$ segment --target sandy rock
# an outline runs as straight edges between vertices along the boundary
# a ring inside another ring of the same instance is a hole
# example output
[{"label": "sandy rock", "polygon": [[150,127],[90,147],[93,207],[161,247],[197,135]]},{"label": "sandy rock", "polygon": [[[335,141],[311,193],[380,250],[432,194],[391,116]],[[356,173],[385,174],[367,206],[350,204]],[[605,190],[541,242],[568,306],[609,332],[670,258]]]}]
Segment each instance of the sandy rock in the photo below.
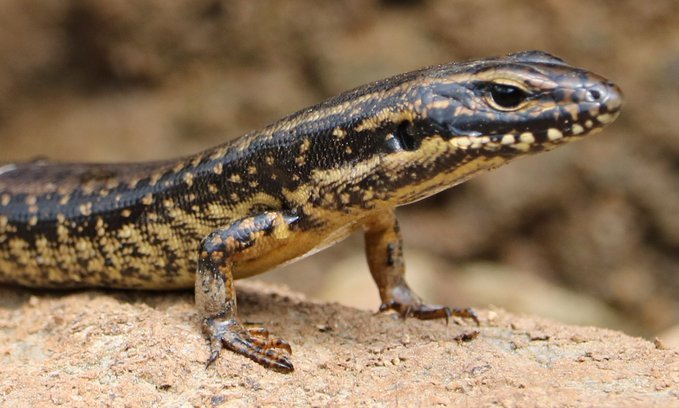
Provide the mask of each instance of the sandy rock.
[{"label": "sandy rock", "polygon": [[537,318],[515,316],[500,310],[480,310],[481,326],[457,319],[447,326],[441,321],[400,320],[392,315],[378,315],[337,305],[314,302],[278,287],[248,282],[239,285],[241,316],[248,321],[260,323],[292,343],[296,370],[288,375],[273,373],[242,357],[226,352],[207,370],[204,365],[208,352],[190,292],[167,293],[94,291],[60,293],[30,292],[14,288],[0,288],[0,406],[147,406],[355,405],[409,406],[415,405],[586,406],[679,406],[679,350],[657,348],[650,342],[605,329],[568,326]]}]

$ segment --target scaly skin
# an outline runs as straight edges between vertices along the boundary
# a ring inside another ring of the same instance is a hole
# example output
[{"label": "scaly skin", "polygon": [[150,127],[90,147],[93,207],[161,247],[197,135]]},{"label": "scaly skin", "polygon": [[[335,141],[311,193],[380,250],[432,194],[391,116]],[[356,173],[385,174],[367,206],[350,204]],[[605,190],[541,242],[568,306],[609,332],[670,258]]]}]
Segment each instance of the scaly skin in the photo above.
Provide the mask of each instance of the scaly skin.
[{"label": "scaly skin", "polygon": [[269,338],[266,329],[246,329],[237,318],[233,280],[262,272],[329,246],[358,229],[364,229],[367,259],[382,300],[381,310],[394,310],[403,315],[421,318],[476,317],[471,310],[425,305],[405,283],[401,238],[393,208],[419,200],[522,156],[551,149],[599,130],[616,119],[623,99],[618,88],[602,77],[565,64],[562,60],[541,52],[526,52],[507,56],[427,68],[363,86],[304,110],[226,144],[195,155],[171,161],[134,164],[69,164],[40,162],[0,166],[0,282],[47,288],[97,287],[160,289],[195,287],[196,304],[211,345],[211,363],[225,346],[266,366],[284,372],[292,371],[287,342]]}]

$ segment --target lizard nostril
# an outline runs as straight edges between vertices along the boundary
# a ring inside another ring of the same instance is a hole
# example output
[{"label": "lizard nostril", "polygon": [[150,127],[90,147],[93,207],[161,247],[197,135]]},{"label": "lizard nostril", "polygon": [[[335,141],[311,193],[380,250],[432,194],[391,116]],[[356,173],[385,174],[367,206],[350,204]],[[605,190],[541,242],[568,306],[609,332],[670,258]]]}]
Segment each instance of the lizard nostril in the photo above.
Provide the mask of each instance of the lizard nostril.
[{"label": "lizard nostril", "polygon": [[587,91],[587,97],[588,101],[593,102],[599,101],[602,97],[602,92],[596,89],[592,89]]}]

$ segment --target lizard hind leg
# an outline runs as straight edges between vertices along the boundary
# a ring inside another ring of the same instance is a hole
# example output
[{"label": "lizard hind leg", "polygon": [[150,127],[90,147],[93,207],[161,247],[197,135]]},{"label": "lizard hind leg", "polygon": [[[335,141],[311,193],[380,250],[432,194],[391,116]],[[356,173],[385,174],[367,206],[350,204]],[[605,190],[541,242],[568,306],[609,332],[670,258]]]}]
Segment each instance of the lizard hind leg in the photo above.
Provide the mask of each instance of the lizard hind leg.
[{"label": "lizard hind leg", "polygon": [[479,321],[475,312],[469,308],[452,308],[444,306],[425,304],[406,283],[402,247],[402,240],[398,224],[393,209],[376,214],[364,223],[366,253],[371,273],[380,293],[382,303],[379,310],[381,312],[392,310],[404,318],[413,317],[424,320],[433,319],[445,319],[447,323],[451,316],[470,318],[478,325]]},{"label": "lizard hind leg", "polygon": [[232,223],[227,227],[216,230],[203,240],[201,244],[196,279],[195,292],[196,306],[203,319],[202,328],[210,343],[210,355],[207,362],[207,367],[216,360],[223,348],[236,352],[268,368],[285,373],[291,372],[295,369],[288,356],[291,352],[291,347],[285,340],[269,336],[268,329],[260,327],[247,327],[238,319],[233,269],[238,266],[235,258],[242,260],[276,246],[272,242],[282,244],[285,240],[285,230],[296,221],[296,217],[288,217],[276,212],[268,212],[252,217],[243,218]]}]

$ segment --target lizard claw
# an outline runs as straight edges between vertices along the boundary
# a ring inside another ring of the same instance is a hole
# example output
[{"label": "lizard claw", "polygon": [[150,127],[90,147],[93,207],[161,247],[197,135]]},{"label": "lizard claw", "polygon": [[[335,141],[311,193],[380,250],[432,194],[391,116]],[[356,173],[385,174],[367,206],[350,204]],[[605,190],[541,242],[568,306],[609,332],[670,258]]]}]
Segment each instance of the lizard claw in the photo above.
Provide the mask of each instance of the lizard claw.
[{"label": "lizard claw", "polygon": [[220,320],[209,318],[204,320],[203,330],[210,340],[210,355],[205,366],[209,367],[218,357],[222,348],[226,348],[244,356],[268,368],[284,373],[289,373],[294,370],[294,366],[287,356],[279,350],[283,350],[289,354],[292,350],[288,342],[278,338],[269,338],[269,332],[264,328],[245,328],[235,319]]},{"label": "lizard claw", "polygon": [[466,318],[470,318],[479,326],[479,319],[475,312],[470,308],[463,309],[437,305],[430,305],[419,303],[403,303],[393,300],[387,303],[383,303],[379,308],[379,312],[384,312],[388,310],[393,310],[400,314],[401,318],[414,317],[421,320],[427,320],[444,318],[447,325],[451,316]]}]

